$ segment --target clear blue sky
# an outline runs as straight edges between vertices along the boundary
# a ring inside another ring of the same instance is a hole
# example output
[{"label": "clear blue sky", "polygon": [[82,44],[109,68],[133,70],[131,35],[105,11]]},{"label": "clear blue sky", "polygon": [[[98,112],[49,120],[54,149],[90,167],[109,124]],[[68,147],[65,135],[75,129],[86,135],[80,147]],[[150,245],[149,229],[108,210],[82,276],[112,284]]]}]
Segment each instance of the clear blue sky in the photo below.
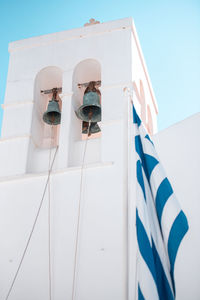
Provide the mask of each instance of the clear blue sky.
[{"label": "clear blue sky", "polygon": [[[116,1],[102,0],[96,1],[36,0],[32,1],[26,0],[0,0],[0,103],[3,103],[5,91],[9,57],[8,50],[8,43],[13,41],[50,33],[81,27],[92,17],[102,22],[133,16],[140,41],[158,104],[159,110],[158,123],[159,131],[195,113],[200,111],[200,0],[170,0],[166,1],[162,0],[132,0]],[[0,125],[2,117],[2,110],[0,110]]]}]

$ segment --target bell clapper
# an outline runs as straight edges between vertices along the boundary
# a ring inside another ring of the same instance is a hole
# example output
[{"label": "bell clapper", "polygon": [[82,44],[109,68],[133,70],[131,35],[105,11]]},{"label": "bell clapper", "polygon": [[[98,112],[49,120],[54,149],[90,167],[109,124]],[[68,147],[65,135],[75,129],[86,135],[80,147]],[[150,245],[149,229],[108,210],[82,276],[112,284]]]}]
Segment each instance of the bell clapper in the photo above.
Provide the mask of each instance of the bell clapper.
[{"label": "bell clapper", "polygon": [[92,132],[91,134],[91,121],[89,121],[88,128],[88,137],[91,136]]},{"label": "bell clapper", "polygon": [[88,130],[88,135],[89,137],[92,133],[91,132],[91,121],[93,113],[92,109],[90,108],[88,115],[89,119]]},{"label": "bell clapper", "polygon": [[[58,94],[57,88],[54,88],[52,89],[53,93],[53,100],[52,101],[58,102],[57,98],[56,100],[57,96],[57,92]],[[52,127],[55,121],[55,113],[52,113],[51,117],[50,118],[52,123]]]}]

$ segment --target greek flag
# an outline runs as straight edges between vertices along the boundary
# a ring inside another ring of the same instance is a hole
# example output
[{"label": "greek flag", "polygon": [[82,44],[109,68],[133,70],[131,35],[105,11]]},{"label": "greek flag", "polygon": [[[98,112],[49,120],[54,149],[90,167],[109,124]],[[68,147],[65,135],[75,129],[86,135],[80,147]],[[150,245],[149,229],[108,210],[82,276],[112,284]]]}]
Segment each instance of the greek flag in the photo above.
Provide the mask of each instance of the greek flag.
[{"label": "greek flag", "polygon": [[138,252],[136,272],[137,282],[136,286],[137,300],[175,300],[174,270],[175,260],[179,246],[188,229],[188,222],[175,196],[171,185],[165,174],[157,156],[153,143],[147,134],[133,106],[133,120],[136,132],[135,137],[135,145],[137,158],[136,161],[137,183],[136,227],[138,247]]}]

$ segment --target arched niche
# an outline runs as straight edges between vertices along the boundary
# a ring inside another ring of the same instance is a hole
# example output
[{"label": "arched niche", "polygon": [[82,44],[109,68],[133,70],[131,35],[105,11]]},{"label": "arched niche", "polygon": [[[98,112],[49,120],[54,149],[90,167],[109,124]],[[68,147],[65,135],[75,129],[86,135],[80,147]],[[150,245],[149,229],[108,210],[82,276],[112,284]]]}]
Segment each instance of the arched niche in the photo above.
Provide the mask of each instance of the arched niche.
[{"label": "arched niche", "polygon": [[[59,67],[51,66],[43,69],[38,73],[35,80],[34,95],[34,106],[32,118],[32,122],[31,135],[34,142],[38,147],[43,148],[48,148],[52,146],[56,146],[58,142],[59,125],[53,127],[53,133],[51,126],[45,123],[44,122],[42,117],[47,108],[49,100],[52,98],[52,94],[44,94],[40,92],[43,90],[47,90],[51,89],[55,87],[62,87],[62,71]],[[61,109],[61,101],[58,96],[59,101],[59,105]]]},{"label": "arched niche", "polygon": [[[76,111],[83,103],[83,98],[86,87],[82,86],[79,86],[79,84],[87,83],[91,81],[101,81],[101,67],[100,63],[96,60],[92,59],[86,59],[78,64],[75,68],[74,70],[72,82],[73,97],[72,100],[73,106],[73,110]],[[81,134],[81,130],[82,122],[79,120],[76,121],[77,125],[76,127],[77,129],[77,138],[80,139],[85,137]],[[99,137],[99,133],[98,135],[95,135],[95,137]],[[93,136],[90,137],[94,137],[94,134]]]},{"label": "arched niche", "polygon": [[79,63],[78,64],[75,68],[73,74],[72,84],[74,108],[78,108],[82,103],[83,96],[85,88],[83,87],[78,87],[78,84],[80,84],[92,81],[100,81],[101,79],[101,67],[100,63],[96,60],[92,59],[86,59]]},{"label": "arched niche", "polygon": [[[48,90],[57,87],[57,88],[62,87],[62,79],[63,73],[61,69],[55,66],[49,66],[39,71],[35,79],[34,89],[34,93],[33,97],[34,101],[32,117],[31,133],[31,137],[29,147],[29,152],[27,166],[27,172],[46,171],[46,157],[48,156],[49,148],[55,147],[59,142],[59,133],[60,125],[53,126],[46,124],[43,120],[43,115],[47,108],[49,102],[52,98],[52,94],[47,94],[41,93],[41,91]],[[61,101],[58,94],[59,105],[61,110]],[[43,167],[43,161],[45,162]]]},{"label": "arched niche", "polygon": [[[82,155],[82,149],[84,144],[84,140],[88,135],[82,135],[82,121],[77,118],[75,111],[83,104],[83,100],[84,92],[86,88],[85,86],[79,86],[79,84],[87,83],[91,81],[101,81],[101,65],[97,60],[93,59],[87,59],[80,62],[75,66],[72,78],[72,92],[73,90],[72,103],[71,122],[70,137],[69,166],[81,165]],[[101,132],[97,134],[90,135],[88,146],[88,160],[86,156],[86,163],[96,162],[100,160],[100,144],[99,137],[101,136]]]}]

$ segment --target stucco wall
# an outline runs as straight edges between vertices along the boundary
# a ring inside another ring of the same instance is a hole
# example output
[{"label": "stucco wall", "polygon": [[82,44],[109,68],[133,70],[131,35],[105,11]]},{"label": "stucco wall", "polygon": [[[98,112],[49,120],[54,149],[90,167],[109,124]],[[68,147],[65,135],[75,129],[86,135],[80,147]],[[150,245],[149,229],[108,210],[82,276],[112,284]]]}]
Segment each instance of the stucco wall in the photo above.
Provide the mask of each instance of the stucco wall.
[{"label": "stucco wall", "polygon": [[161,161],[172,184],[176,195],[188,219],[190,229],[186,235],[179,249],[176,261],[175,270],[175,276],[177,291],[177,300],[186,300],[190,299],[195,300],[200,300],[200,294],[199,273],[200,265],[200,213],[200,177],[199,173],[200,167],[200,142],[199,138],[200,122],[200,113],[193,116],[170,127],[156,134],[153,139]]},{"label": "stucco wall", "polygon": [[[134,195],[131,204],[128,201],[128,174],[132,187],[136,181],[134,169],[129,173],[128,164],[129,130],[128,121],[128,97],[123,90],[133,87],[133,81],[143,79],[148,105],[152,101],[150,87],[141,55],[138,54],[139,48],[135,46],[137,38],[133,38],[134,27],[131,18],[124,19],[15,42],[10,44],[10,61],[4,107],[5,112],[3,121],[2,136],[0,143],[0,240],[2,241],[0,249],[0,298],[4,299],[18,265],[30,231],[40,201],[47,176],[49,154],[49,150],[33,143],[33,131],[35,139],[42,140],[39,123],[42,122],[42,110],[37,118],[35,130],[32,120],[37,109],[33,109],[36,102],[35,95],[40,93],[40,88],[51,88],[55,86],[39,86],[38,93],[34,92],[36,76],[45,68],[56,67],[63,71],[58,84],[62,84],[62,114],[58,142],[59,146],[51,178],[52,236],[52,283],[53,299],[63,300],[70,299],[72,291],[72,283],[80,191],[81,171],[85,141],[81,139],[80,128],[81,122],[76,118],[74,110],[73,73],[80,62],[87,60],[97,60],[101,70],[101,91],[102,111],[101,136],[96,139],[88,141],[85,163],[81,207],[80,246],[78,251],[77,286],[77,300],[126,300],[129,291],[134,296],[135,252],[134,220],[135,210]],[[35,300],[48,299],[48,246],[47,193],[31,243],[9,300]],[[151,103],[153,122],[156,131],[156,116],[155,109]],[[86,77],[81,77],[82,83],[90,78],[88,73]],[[128,266],[129,255],[131,266]],[[127,210],[131,206],[131,213]]]}]

